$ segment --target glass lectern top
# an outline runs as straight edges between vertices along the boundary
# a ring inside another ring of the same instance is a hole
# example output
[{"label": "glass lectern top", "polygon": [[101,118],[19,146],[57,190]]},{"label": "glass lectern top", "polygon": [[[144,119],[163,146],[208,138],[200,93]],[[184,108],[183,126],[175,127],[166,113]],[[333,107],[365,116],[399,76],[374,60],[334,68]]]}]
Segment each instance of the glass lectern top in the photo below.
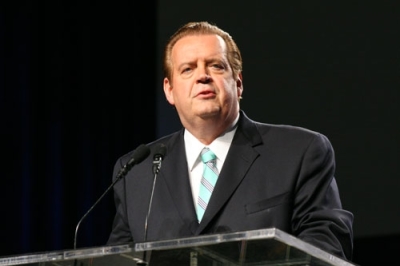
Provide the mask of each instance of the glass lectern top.
[{"label": "glass lectern top", "polygon": [[168,265],[181,266],[223,266],[227,265],[236,266],[274,265],[323,266],[331,265],[338,266],[355,266],[353,264],[330,254],[316,247],[278,229],[271,228],[267,229],[228,233],[196,236],[176,239],[121,245],[96,247],[18,255],[7,257],[0,257],[0,266],[13,265],[62,266],[121,266],[152,265],[159,266]]}]

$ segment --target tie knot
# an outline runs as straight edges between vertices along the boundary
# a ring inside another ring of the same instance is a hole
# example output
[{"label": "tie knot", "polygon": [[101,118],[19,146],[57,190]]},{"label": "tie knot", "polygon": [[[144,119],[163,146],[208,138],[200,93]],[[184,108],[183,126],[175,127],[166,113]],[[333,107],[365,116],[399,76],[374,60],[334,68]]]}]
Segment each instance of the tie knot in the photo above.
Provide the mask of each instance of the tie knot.
[{"label": "tie knot", "polygon": [[204,164],[205,163],[206,163],[212,160],[215,160],[216,159],[216,155],[208,148],[207,147],[203,149],[201,153],[201,158]]}]

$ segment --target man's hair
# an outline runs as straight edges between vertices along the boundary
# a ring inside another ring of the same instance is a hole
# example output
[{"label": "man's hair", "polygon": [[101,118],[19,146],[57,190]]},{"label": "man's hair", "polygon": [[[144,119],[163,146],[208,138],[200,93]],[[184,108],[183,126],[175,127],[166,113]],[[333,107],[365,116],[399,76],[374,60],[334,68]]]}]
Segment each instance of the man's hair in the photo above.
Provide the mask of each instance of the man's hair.
[{"label": "man's hair", "polygon": [[204,35],[215,34],[221,37],[225,42],[227,46],[227,54],[228,62],[232,70],[234,78],[242,71],[242,59],[240,51],[237,45],[229,33],[226,32],[215,25],[205,21],[199,22],[190,22],[184,25],[175,32],[170,38],[165,48],[164,52],[164,56],[163,67],[164,77],[167,77],[171,82],[172,74],[172,65],[171,56],[172,50],[177,41],[178,41],[184,37],[194,35]]}]

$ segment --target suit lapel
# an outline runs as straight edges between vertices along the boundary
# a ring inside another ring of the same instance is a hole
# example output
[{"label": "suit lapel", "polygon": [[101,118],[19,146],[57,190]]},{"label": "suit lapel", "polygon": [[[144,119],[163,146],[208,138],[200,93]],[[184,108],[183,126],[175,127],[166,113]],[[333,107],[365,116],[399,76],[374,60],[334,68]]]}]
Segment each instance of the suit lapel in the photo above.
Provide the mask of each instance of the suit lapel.
[{"label": "suit lapel", "polygon": [[174,137],[167,143],[167,155],[163,162],[162,169],[160,172],[160,177],[164,179],[173,202],[180,216],[183,221],[192,221],[187,225],[194,234],[198,224],[194,206],[189,177],[183,135],[182,131]]},{"label": "suit lapel", "polygon": [[240,184],[252,164],[259,154],[254,148],[254,146],[258,145],[262,142],[258,131],[254,123],[249,120],[243,113],[241,119],[239,122],[238,128],[236,132],[222,169],[221,169],[219,177],[202,220],[195,234],[200,234],[207,226],[213,218],[223,207]]}]

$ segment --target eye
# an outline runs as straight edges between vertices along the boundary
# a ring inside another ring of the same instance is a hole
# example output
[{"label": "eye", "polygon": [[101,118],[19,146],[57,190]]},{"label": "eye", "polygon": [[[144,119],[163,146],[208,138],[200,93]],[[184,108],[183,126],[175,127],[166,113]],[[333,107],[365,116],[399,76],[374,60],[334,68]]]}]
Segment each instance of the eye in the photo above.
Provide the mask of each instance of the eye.
[{"label": "eye", "polygon": [[220,64],[214,64],[210,67],[220,70],[224,69],[224,66]]},{"label": "eye", "polygon": [[192,69],[189,67],[187,67],[183,69],[182,72],[183,73],[187,73],[191,71]]}]

